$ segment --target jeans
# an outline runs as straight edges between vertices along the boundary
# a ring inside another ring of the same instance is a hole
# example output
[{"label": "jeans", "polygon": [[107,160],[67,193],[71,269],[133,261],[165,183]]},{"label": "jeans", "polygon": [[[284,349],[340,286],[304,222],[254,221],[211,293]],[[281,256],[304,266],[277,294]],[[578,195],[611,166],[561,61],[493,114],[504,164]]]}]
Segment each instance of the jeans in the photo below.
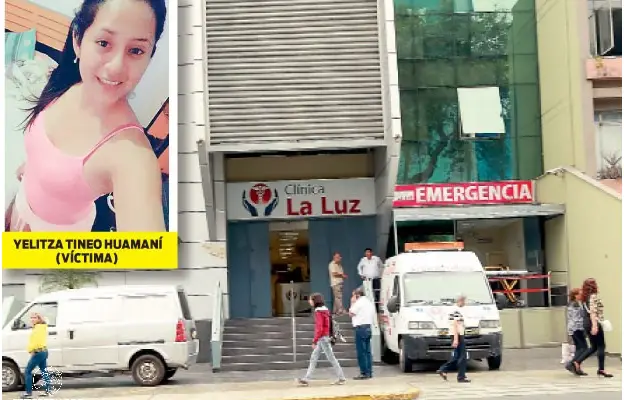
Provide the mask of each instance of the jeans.
[{"label": "jeans", "polygon": [[598,324],[598,331],[596,335],[589,335],[589,339],[591,346],[588,350],[587,348],[584,353],[580,356],[577,362],[581,363],[596,352],[598,361],[598,370],[603,371],[605,367],[605,351],[606,345],[605,343],[604,332],[600,324]]},{"label": "jeans", "polygon": [[358,364],[360,369],[360,374],[363,376],[372,377],[372,361],[371,341],[372,333],[370,325],[361,325],[355,327],[355,340]]},{"label": "jeans", "polygon": [[33,371],[37,366],[41,373],[44,380],[45,386],[45,391],[48,392],[50,391],[50,378],[47,372],[47,365],[48,351],[40,351],[32,354],[30,359],[25,369],[25,390],[27,394],[32,394],[33,386]]},{"label": "jeans", "polygon": [[587,341],[584,330],[577,330],[572,333],[572,339],[575,346],[575,352],[573,357],[571,361],[574,362],[578,362],[587,350],[588,350]]},{"label": "jeans", "polygon": [[308,369],[304,378],[305,381],[309,380],[312,376],[316,368],[319,358],[321,351],[325,354],[326,357],[333,367],[338,379],[342,380],[346,379],[345,378],[343,371],[340,365],[333,352],[330,341],[329,336],[325,336],[320,338],[318,342],[311,355],[310,361]]},{"label": "jeans", "polygon": [[467,362],[467,352],[465,340],[463,335],[458,336],[458,346],[454,350],[451,359],[442,366],[439,371],[443,372],[447,372],[455,367],[457,367],[458,372],[457,377],[458,380],[462,380],[466,378]]}]

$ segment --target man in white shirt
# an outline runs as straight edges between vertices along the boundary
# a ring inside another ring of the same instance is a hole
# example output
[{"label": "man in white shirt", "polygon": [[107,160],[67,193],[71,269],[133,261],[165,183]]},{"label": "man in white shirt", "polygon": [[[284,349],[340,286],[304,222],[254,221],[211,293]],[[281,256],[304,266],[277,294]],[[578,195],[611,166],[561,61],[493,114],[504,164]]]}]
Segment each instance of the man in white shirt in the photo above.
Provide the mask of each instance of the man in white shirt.
[{"label": "man in white shirt", "polygon": [[353,379],[363,380],[372,378],[372,368],[373,362],[371,346],[372,327],[377,317],[375,306],[365,295],[363,288],[358,288],[353,293],[351,300],[352,303],[349,311],[355,331],[355,340],[358,363],[360,370],[360,375]]},{"label": "man in white shirt", "polygon": [[383,263],[379,257],[373,254],[372,248],[365,248],[365,256],[360,261],[357,267],[358,273],[363,281],[368,280],[372,281],[375,303],[379,304],[380,279],[383,268]]},{"label": "man in white shirt", "polygon": [[466,377],[467,361],[467,352],[465,340],[465,334],[464,309],[466,297],[462,294],[457,296],[456,304],[451,309],[449,313],[450,331],[452,338],[452,348],[454,349],[450,360],[441,367],[437,372],[446,382],[447,378],[447,371],[456,368],[458,372],[456,380],[460,383],[468,383],[471,381]]}]

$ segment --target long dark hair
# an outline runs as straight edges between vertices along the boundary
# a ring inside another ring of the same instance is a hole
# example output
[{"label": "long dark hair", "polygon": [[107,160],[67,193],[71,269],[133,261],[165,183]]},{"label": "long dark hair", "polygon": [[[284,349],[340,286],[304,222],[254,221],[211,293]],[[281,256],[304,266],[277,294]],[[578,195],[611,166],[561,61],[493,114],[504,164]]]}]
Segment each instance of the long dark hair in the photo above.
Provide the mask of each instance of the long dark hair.
[{"label": "long dark hair", "polygon": [[[66,40],[60,58],[58,65],[54,70],[36,103],[33,107],[29,109],[29,113],[26,119],[26,127],[28,127],[34,122],[36,118],[48,105],[61,96],[73,86],[81,81],[81,77],[78,64],[74,62],[76,59],[76,55],[73,44],[74,37],[80,45],[86,31],[93,23],[101,5],[108,0],[84,0],[77,12],[70,25]],[[166,7],[165,0],[135,0],[145,2],[152,8],[156,20],[155,43],[157,43],[163,33],[166,16]],[[157,49],[155,44],[152,54],[152,57]]]},{"label": "long dark hair", "polygon": [[596,294],[598,291],[598,287],[596,281],[592,278],[587,278],[583,283],[582,287],[583,297],[583,302],[587,302],[592,294]]}]

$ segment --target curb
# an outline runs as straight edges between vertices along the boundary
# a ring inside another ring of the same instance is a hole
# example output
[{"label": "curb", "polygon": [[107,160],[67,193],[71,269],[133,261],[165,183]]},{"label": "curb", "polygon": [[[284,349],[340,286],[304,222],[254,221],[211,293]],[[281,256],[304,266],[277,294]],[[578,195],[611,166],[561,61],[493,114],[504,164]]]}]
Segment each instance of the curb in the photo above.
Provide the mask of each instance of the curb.
[{"label": "curb", "polygon": [[421,390],[417,389],[413,389],[406,391],[397,393],[385,394],[356,395],[341,395],[329,397],[305,397],[289,398],[284,400],[415,400],[419,398]]}]

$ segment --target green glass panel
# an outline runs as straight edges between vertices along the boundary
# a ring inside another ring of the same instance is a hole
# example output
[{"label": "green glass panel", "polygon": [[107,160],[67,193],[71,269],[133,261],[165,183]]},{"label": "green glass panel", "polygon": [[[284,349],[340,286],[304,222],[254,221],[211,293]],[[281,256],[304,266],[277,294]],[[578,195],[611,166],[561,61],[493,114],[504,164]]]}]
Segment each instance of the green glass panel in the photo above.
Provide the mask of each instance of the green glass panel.
[{"label": "green glass panel", "polygon": [[509,56],[510,68],[509,74],[510,80],[510,84],[538,84],[538,66],[537,55],[533,54],[529,55],[515,54]]},{"label": "green glass panel", "polygon": [[484,86],[496,86],[501,79],[499,77],[499,62],[495,59],[459,59],[456,64],[458,80],[458,86],[461,87]]},{"label": "green glass panel", "polygon": [[428,60],[414,61],[414,73],[418,87],[456,87],[456,81],[455,76],[456,70],[454,64],[446,60]]}]

